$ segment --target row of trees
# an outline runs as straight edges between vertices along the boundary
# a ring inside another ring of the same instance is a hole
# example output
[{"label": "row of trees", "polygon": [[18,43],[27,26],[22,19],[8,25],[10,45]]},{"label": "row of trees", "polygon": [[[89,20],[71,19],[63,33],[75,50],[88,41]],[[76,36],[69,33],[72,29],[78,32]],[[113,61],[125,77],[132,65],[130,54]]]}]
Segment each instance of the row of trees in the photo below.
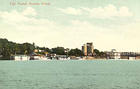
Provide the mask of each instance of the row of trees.
[{"label": "row of trees", "polygon": [[[6,39],[0,39],[0,56],[1,58],[10,59],[8,58],[12,55],[19,54],[24,54],[29,55],[33,53],[34,51],[34,49],[43,50],[46,52],[53,54],[61,55],[76,56],[84,56],[83,52],[79,49],[78,48],[72,49],[61,47],[57,47],[49,49],[50,48],[42,47],[37,46],[36,48],[34,42],[33,44],[27,43],[20,44],[9,41]],[[100,50],[95,49],[94,52],[96,57],[97,57],[101,56],[100,57],[105,55],[105,53],[103,52],[98,51]]]},{"label": "row of trees", "polygon": [[[39,47],[38,49],[44,50],[50,53],[53,53],[58,55],[62,55],[75,56],[84,56],[83,52],[79,49],[78,48],[72,49],[66,48],[66,49],[63,47],[56,47],[51,49],[43,47]],[[94,56],[97,57],[104,57],[107,55],[103,52],[98,50],[99,49],[94,49]]]},{"label": "row of trees", "polygon": [[95,56],[94,54],[94,56],[98,58],[98,57],[103,58],[105,58],[107,56],[105,52],[99,51],[98,49],[94,49]]},{"label": "row of trees", "polygon": [[61,47],[56,47],[51,49],[43,47],[38,47],[38,49],[44,50],[48,52],[49,53],[53,54],[62,55],[75,56],[83,56],[83,52],[79,49],[78,48],[74,49],[72,49]]},{"label": "row of trees", "polygon": [[28,54],[32,53],[35,48],[36,47],[32,44],[28,43],[19,44],[12,42],[11,42],[6,39],[0,39],[0,54],[2,58],[8,58],[11,56],[9,55],[20,54]]},{"label": "row of trees", "polygon": [[12,55],[19,54],[24,54],[29,55],[33,53],[34,51],[34,49],[43,50],[46,52],[51,53],[53,53],[59,55],[63,55],[78,56],[83,56],[83,54],[81,50],[77,48],[75,49],[70,49],[66,48],[66,49],[63,47],[56,47],[51,49],[44,47],[39,47],[38,45],[36,48],[34,42],[33,44],[27,43],[20,44],[9,41],[6,39],[0,39],[0,56],[1,58],[10,59],[8,58]]}]

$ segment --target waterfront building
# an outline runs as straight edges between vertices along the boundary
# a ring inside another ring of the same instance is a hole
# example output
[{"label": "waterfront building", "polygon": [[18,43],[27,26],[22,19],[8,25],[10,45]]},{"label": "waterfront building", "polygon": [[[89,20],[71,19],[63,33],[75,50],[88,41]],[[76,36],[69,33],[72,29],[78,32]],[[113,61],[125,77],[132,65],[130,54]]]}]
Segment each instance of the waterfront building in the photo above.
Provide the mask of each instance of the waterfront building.
[{"label": "waterfront building", "polygon": [[82,47],[82,51],[85,56],[87,56],[87,45],[85,43]]},{"label": "waterfront building", "polygon": [[87,43],[87,54],[88,56],[92,56],[94,51],[93,44],[94,43]]},{"label": "waterfront building", "polygon": [[67,60],[67,55],[56,55],[56,59],[59,60]]},{"label": "waterfront building", "polygon": [[107,59],[120,59],[121,57],[121,53],[116,51],[116,49],[112,49],[110,52],[106,52],[107,56]]},{"label": "waterfront building", "polygon": [[32,54],[30,60],[40,60],[41,58],[41,56],[36,54],[33,55]]},{"label": "waterfront building", "polygon": [[35,53],[40,52],[46,52],[44,50],[36,49],[34,51]]},{"label": "waterfront building", "polygon": [[93,43],[92,42],[90,43],[84,44],[82,47],[82,52],[83,52],[85,56],[93,56],[94,50]]},{"label": "waterfront building", "polygon": [[30,56],[24,55],[13,55],[12,57],[11,55],[11,60],[20,61],[30,60]]},{"label": "waterfront building", "polygon": [[115,52],[114,55],[114,59],[120,59],[121,57],[121,53],[119,52]]},{"label": "waterfront building", "polygon": [[48,59],[45,55],[35,54],[33,55],[31,55],[30,60],[48,60]]},{"label": "waterfront building", "polygon": [[116,51],[112,50],[114,51],[105,52],[107,56],[107,59],[126,59],[131,60],[140,59],[140,53],[134,52],[118,52],[115,50]]},{"label": "waterfront building", "polygon": [[121,59],[127,59],[132,60],[136,59],[136,56],[140,55],[135,52],[121,52]]}]

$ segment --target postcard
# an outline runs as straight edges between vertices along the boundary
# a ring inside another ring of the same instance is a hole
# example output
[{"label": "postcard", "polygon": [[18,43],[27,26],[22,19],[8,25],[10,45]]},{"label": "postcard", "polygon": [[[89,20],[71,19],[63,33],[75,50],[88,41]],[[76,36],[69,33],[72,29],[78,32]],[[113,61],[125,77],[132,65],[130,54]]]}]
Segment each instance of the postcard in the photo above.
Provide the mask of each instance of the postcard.
[{"label": "postcard", "polygon": [[0,2],[0,89],[140,89],[140,70],[139,72],[140,64],[140,21],[140,1],[138,0],[68,0],[2,0]]}]

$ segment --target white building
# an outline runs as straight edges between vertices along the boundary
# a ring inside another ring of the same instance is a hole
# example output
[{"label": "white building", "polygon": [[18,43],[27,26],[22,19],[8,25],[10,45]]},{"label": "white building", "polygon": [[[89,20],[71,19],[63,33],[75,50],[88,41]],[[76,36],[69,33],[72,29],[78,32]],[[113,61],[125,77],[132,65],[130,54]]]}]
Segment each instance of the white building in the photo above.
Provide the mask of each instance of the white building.
[{"label": "white building", "polygon": [[121,53],[119,52],[115,52],[114,55],[114,59],[121,59]]},{"label": "white building", "polygon": [[30,56],[24,55],[14,55],[10,57],[12,58],[10,59],[17,61],[21,61],[22,59],[22,61],[26,60],[30,60]]},{"label": "white building", "polygon": [[42,55],[31,55],[31,58],[29,59],[34,60],[49,60],[46,56]]}]

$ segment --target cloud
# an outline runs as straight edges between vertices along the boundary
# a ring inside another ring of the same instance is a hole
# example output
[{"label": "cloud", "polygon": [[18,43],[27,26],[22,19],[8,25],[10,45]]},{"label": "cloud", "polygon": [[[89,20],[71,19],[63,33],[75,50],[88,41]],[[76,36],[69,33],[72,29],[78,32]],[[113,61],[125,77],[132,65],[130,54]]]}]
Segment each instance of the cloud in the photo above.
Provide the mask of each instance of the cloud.
[{"label": "cloud", "polygon": [[118,8],[113,5],[111,5],[111,4],[107,6],[102,8],[102,7],[95,8],[89,9],[91,8],[82,8],[89,13],[90,17],[99,18],[104,18],[119,17],[130,17],[134,15],[129,11],[129,9],[128,8],[123,6],[123,7]]},{"label": "cloud", "polygon": [[[20,23],[31,22],[34,18],[32,17],[36,15],[36,12],[33,8],[29,7],[27,8],[21,12],[16,11],[18,10],[13,10],[9,12],[5,11],[4,12],[0,12],[0,18],[6,23],[11,24],[15,24],[19,23],[22,24]],[[32,16],[30,18],[27,16]]]},{"label": "cloud", "polygon": [[26,16],[30,15],[28,16],[33,16],[37,15],[36,11],[34,11],[36,10],[31,7],[27,7],[22,13],[24,15],[28,15]]},{"label": "cloud", "polygon": [[22,21],[25,22],[23,21],[28,21],[29,19],[22,14],[18,12],[15,10],[14,10],[10,12],[0,12],[0,18],[4,21],[8,23],[17,23]]},{"label": "cloud", "polygon": [[140,37],[139,32],[140,34],[140,21],[134,22],[126,25],[118,26],[120,27],[109,28],[97,26],[87,21],[71,20],[72,26],[68,27],[67,28],[68,31],[71,30],[69,33],[71,35],[66,35],[71,37],[71,39],[74,39],[75,43],[73,42],[74,45],[76,42],[77,41],[79,43],[93,42],[95,47],[95,48],[99,48],[101,50],[110,50],[114,48],[118,50],[116,51],[140,51],[139,45],[140,45],[139,39]]},{"label": "cloud", "polygon": [[[36,18],[36,16],[38,16],[37,12],[33,7],[32,10],[33,13],[23,14],[24,12],[28,13],[28,8],[27,8],[22,11],[13,10],[8,12],[2,11],[0,11],[0,31],[2,35],[0,36],[8,39],[10,39],[9,40],[21,43],[26,41],[31,43],[34,42],[38,45],[41,46],[54,47],[58,46],[62,46],[71,48],[75,48],[76,47],[81,48],[81,44],[82,45],[87,42],[93,42],[95,47],[96,48],[102,50],[109,50],[113,48],[124,51],[125,50],[140,50],[139,48],[140,42],[138,41],[140,37],[139,33],[140,33],[139,28],[140,30],[140,20],[137,20],[137,22],[128,24],[124,26],[120,25],[118,28],[118,26],[114,26],[114,28],[108,28],[96,25],[86,20],[71,20],[69,24],[69,25],[58,23],[49,20],[45,18],[39,18],[41,17]],[[114,16],[114,15],[115,14],[111,15]],[[32,14],[35,13],[37,14]]]},{"label": "cloud", "polygon": [[108,5],[104,7],[90,8],[82,7],[78,9],[69,7],[65,9],[59,9],[60,11],[67,14],[76,15],[88,15],[90,17],[94,18],[98,18],[102,19],[116,17],[129,17],[133,16],[133,13],[129,11],[129,9],[127,7],[123,6],[119,8],[118,8],[115,6],[111,4],[109,5]]},{"label": "cloud", "polygon": [[[49,39],[53,40],[52,35],[52,34],[56,36],[58,35],[55,29],[56,29],[56,23],[45,18],[36,18],[37,14],[36,10],[34,8],[30,7],[27,8],[26,8],[22,11],[13,10],[8,12],[9,11],[0,11],[0,29],[1,27],[0,31],[3,33],[2,37],[7,38],[10,40],[15,41],[20,43],[28,41],[26,42],[35,42],[39,45],[43,46],[46,44],[42,42],[47,42],[45,39]],[[48,42],[48,44],[49,43],[51,43],[52,42]]]},{"label": "cloud", "polygon": [[81,15],[82,13],[81,9],[77,9],[70,7],[64,9],[60,8],[58,10],[66,14],[75,15]]},{"label": "cloud", "polygon": [[23,25],[31,25],[29,26],[34,25],[36,26],[36,25],[40,26],[49,25],[49,26],[54,24],[54,22],[52,21],[47,20],[49,19],[41,19],[43,18],[39,19],[36,19],[36,17],[37,13],[35,9],[31,7],[28,7],[26,8],[22,11],[20,12],[16,10],[13,10],[9,12],[6,11],[2,12],[0,10],[0,20],[1,18],[3,22],[7,24],[15,25],[19,27],[20,24],[20,26]]}]

